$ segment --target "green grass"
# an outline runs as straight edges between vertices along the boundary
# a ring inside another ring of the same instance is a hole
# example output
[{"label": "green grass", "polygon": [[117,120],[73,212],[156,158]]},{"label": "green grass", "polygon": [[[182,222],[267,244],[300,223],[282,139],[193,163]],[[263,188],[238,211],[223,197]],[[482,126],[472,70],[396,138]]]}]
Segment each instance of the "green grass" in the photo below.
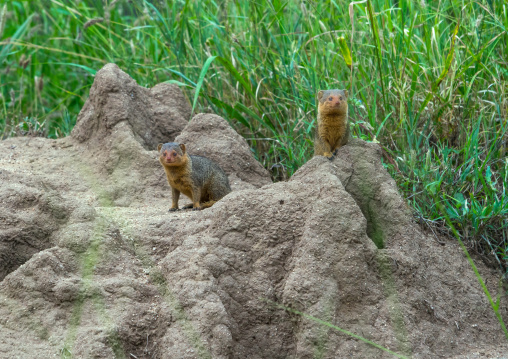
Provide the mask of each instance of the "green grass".
[{"label": "green grass", "polygon": [[[0,129],[2,138],[17,134],[43,135],[53,138],[69,135],[87,95],[96,71],[106,63],[115,62],[144,87],[170,80],[181,85],[196,113],[210,108],[230,121],[231,125],[247,139],[259,161],[270,170],[275,180],[286,179],[312,156],[312,134],[315,118],[315,94],[320,88],[348,88],[354,136],[380,143],[386,151],[386,166],[422,222],[428,224],[430,229],[451,233],[444,217],[448,217],[468,247],[490,256],[502,269],[508,266],[508,163],[506,157],[508,146],[508,34],[508,1],[388,1],[374,0],[354,5],[342,0],[298,1],[109,1],[106,7],[102,1],[38,0],[34,1],[11,1],[0,7]],[[438,198],[446,213],[441,212],[434,198]]]}]

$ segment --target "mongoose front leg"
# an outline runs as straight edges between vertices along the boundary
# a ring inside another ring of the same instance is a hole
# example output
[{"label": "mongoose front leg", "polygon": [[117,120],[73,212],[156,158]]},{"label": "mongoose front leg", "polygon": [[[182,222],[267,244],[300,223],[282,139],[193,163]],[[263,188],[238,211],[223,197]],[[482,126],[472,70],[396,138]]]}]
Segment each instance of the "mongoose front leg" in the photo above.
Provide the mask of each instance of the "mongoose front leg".
[{"label": "mongoose front leg", "polygon": [[345,132],[345,133],[339,140],[333,152],[332,158],[330,158],[332,161],[337,154],[340,148],[347,144],[349,140],[350,136],[350,131],[349,126],[347,126]]},{"label": "mongoose front leg", "polygon": [[321,155],[329,158],[332,156],[331,151],[331,147],[329,143],[323,138],[318,135],[318,136],[315,137],[314,144],[314,155]]},{"label": "mongoose front leg", "polygon": [[180,195],[180,191],[172,187],[172,206],[169,210],[170,212],[173,211],[177,211],[178,209],[178,203]]},{"label": "mongoose front leg", "polygon": [[201,188],[197,187],[193,187],[192,192],[193,209],[191,210],[200,210],[202,209],[200,204],[201,194]]},{"label": "mongoose front leg", "polygon": [[324,152],[323,155],[324,156],[331,160],[333,159],[334,154],[332,154],[332,150],[331,146],[326,140],[322,139],[321,140]]}]

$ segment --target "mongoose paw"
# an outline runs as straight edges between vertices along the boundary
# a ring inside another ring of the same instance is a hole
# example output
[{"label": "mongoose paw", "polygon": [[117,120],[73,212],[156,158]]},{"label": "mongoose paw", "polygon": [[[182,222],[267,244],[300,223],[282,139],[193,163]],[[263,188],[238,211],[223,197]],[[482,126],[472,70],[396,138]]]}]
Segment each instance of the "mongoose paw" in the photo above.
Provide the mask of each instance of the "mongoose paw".
[{"label": "mongoose paw", "polygon": [[178,208],[170,208],[168,212],[171,212],[178,211]]},{"label": "mongoose paw", "polygon": [[335,155],[335,153],[331,153],[327,152],[323,154],[325,155],[324,156],[330,160],[331,162],[334,159]]}]

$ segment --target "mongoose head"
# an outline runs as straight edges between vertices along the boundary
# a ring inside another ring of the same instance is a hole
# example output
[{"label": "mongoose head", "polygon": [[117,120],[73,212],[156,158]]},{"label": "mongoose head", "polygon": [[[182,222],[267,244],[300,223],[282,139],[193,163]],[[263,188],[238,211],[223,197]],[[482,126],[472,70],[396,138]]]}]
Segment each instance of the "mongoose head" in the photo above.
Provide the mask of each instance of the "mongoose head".
[{"label": "mongoose head", "polygon": [[158,144],[158,150],[160,155],[159,160],[163,166],[180,166],[186,163],[188,159],[186,153],[185,144],[171,143],[172,142],[163,144],[162,143]]},{"label": "mongoose head", "polygon": [[331,90],[320,90],[317,95],[318,102],[318,107],[319,113],[324,114],[334,114],[338,115],[347,114],[348,106],[347,102],[348,94],[348,90],[343,90],[333,89]]}]

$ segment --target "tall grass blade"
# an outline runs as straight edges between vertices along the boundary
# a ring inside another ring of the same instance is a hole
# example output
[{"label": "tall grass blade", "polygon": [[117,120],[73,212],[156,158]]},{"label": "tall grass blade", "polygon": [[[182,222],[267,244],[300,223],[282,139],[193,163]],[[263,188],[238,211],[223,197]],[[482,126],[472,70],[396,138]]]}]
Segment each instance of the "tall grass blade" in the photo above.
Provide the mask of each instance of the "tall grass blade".
[{"label": "tall grass blade", "polygon": [[146,0],[144,0],[144,4],[148,7],[153,10],[155,14],[156,14],[159,21],[156,23],[158,24],[161,31],[168,42],[172,42],[171,30],[170,30],[167,22],[160,12],[153,4]]},{"label": "tall grass blade", "polygon": [[384,83],[382,65],[382,52],[381,43],[379,38],[379,34],[377,25],[377,21],[374,15],[374,12],[371,0],[367,0],[367,6],[369,19],[371,26],[372,32],[375,40],[376,54],[377,61],[378,65],[378,69],[379,77],[382,89],[383,101],[384,102],[383,117],[385,111],[388,110],[388,105],[387,101],[385,88]]},{"label": "tall grass blade", "polygon": [[417,118],[420,118],[421,114],[425,109],[427,105],[433,97],[437,89],[441,83],[448,73],[454,56],[455,48],[455,41],[458,30],[459,29],[460,21],[456,25],[452,34],[452,38],[449,52],[446,58],[443,70],[438,78],[433,84],[431,90],[427,95],[425,99],[420,108]]},{"label": "tall grass blade", "polygon": [[192,118],[195,110],[200,91],[207,72],[210,65],[217,56],[213,56],[208,58],[203,67],[200,74],[198,81],[196,85],[193,103],[191,115],[191,119]]},{"label": "tall grass blade", "polygon": [[88,73],[94,77],[97,72],[97,70],[84,65],[73,63],[68,63],[58,62],[53,63],[59,65],[71,66],[79,68],[84,70]]},{"label": "tall grass blade", "polygon": [[350,51],[345,39],[342,35],[339,39],[340,49],[342,55],[347,66],[351,69],[352,67],[352,59]]},{"label": "tall grass blade", "polygon": [[4,4],[1,11],[0,12],[0,39],[2,38],[3,32],[5,25],[6,18],[7,14],[7,4]]},{"label": "tall grass blade", "polygon": [[[17,30],[10,39],[9,41],[4,41],[0,42],[0,45],[4,45],[0,47],[0,64],[2,64],[7,56],[8,56],[11,49],[16,42],[22,38],[26,31],[34,15],[30,15],[24,22],[21,26],[19,26]],[[6,4],[5,6],[4,4],[4,10],[5,8]]]},{"label": "tall grass blade", "polygon": [[242,86],[244,89],[255,102],[256,97],[249,84],[241,75],[231,63],[230,61],[229,61],[225,58],[221,56],[220,55],[217,59]]},{"label": "tall grass blade", "polygon": [[[364,3],[368,1],[366,0],[359,0],[361,1],[356,1],[349,3],[348,10],[351,27],[351,38],[350,42],[351,50],[351,57],[353,60],[353,52],[354,50],[353,45],[355,33],[355,26],[354,9],[354,5]],[[351,66],[350,71],[350,87],[351,95],[354,95],[354,81],[353,66]]]},{"label": "tall grass blade", "polygon": [[[26,43],[11,41],[0,41],[0,45],[14,45],[22,47],[39,49],[42,50],[47,50],[53,52],[60,53],[77,57],[96,61],[102,64],[106,62],[104,59],[98,57],[94,57],[83,54],[79,52],[73,52],[57,48],[38,45],[34,44]],[[2,59],[2,53],[5,48],[0,52],[0,62]],[[7,52],[5,56],[9,55]]]}]

